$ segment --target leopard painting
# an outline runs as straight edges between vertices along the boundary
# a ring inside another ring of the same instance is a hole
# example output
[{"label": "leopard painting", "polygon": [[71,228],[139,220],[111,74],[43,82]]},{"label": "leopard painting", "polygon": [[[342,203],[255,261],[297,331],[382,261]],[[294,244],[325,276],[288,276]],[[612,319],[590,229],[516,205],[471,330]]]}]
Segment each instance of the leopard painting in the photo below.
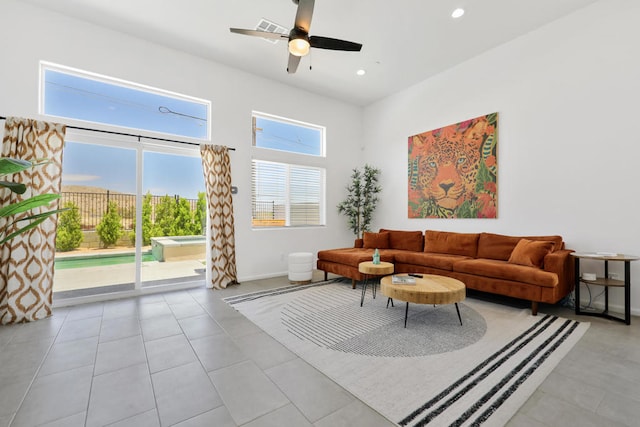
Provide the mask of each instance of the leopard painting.
[{"label": "leopard painting", "polygon": [[480,118],[410,137],[410,169],[409,173],[410,207],[410,217],[413,209],[414,217],[435,217],[442,218],[465,217],[490,217],[495,211],[495,175],[496,171],[495,156],[495,119],[490,122],[484,116]]}]

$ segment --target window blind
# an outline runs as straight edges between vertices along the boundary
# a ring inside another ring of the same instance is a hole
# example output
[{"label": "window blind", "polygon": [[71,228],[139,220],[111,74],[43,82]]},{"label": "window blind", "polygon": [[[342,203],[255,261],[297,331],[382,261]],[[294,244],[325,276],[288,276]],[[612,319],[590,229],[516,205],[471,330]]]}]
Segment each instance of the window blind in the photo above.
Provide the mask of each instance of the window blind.
[{"label": "window blind", "polygon": [[321,211],[324,177],[324,169],[258,160],[252,160],[252,221],[254,227],[291,226],[322,225],[322,215]]}]

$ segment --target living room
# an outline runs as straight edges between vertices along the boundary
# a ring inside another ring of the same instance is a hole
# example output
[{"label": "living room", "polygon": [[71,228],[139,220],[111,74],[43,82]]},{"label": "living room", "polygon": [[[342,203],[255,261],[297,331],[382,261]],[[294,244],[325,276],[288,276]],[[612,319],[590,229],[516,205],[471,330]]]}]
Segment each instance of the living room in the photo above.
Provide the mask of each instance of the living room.
[{"label": "living room", "polygon": [[[240,283],[286,276],[288,253],[352,246],[354,237],[334,207],[343,199],[352,169],[368,163],[381,169],[382,198],[374,217],[374,228],[467,232],[488,232],[517,235],[562,234],[568,249],[637,254],[640,233],[634,225],[634,212],[640,205],[630,186],[640,178],[635,162],[635,111],[640,92],[640,61],[635,54],[640,33],[637,23],[640,5],[630,0],[601,0],[472,58],[430,78],[370,104],[360,105],[291,86],[135,37],[24,2],[2,1],[4,60],[0,72],[0,115],[38,118],[39,64],[42,60],[212,100],[212,142],[236,148],[231,155],[233,183],[239,190],[234,198],[237,270]],[[497,219],[470,219],[440,220],[407,218],[406,188],[407,136],[493,112],[499,112],[499,194]],[[327,127],[326,227],[317,228],[256,230],[251,228],[251,115],[253,110]],[[640,293],[631,291],[631,314],[640,315]],[[623,305],[622,293],[611,292],[611,307],[620,310]],[[640,263],[632,263],[631,277],[634,284],[640,276]],[[614,324],[617,330],[627,326]]]}]

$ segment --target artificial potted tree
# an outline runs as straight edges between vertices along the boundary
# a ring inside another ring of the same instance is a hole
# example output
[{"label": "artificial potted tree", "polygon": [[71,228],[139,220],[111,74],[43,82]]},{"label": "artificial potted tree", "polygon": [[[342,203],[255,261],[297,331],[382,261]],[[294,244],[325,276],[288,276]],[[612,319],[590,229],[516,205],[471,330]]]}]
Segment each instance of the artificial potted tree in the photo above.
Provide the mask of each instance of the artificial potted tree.
[{"label": "artificial potted tree", "polygon": [[357,239],[362,238],[365,231],[370,231],[370,227],[374,211],[379,200],[377,195],[382,190],[377,181],[381,170],[369,165],[365,164],[364,168],[354,168],[351,177],[351,182],[346,188],[348,193],[347,198],[337,206],[338,212],[347,216],[350,230],[354,233]]}]

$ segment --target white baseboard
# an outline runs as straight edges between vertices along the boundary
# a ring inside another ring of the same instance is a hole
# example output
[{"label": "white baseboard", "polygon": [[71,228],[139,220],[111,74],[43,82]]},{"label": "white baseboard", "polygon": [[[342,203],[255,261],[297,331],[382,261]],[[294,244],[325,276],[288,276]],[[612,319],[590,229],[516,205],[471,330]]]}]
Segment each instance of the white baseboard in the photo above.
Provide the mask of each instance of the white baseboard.
[{"label": "white baseboard", "polygon": [[108,293],[71,298],[66,298],[57,300],[53,299],[52,308],[58,308],[72,306],[82,304],[107,301],[152,294],[163,292],[182,290],[200,287],[204,287],[204,281],[200,280],[198,281],[186,282],[177,284],[173,284],[144,287],[140,289],[120,292]]},{"label": "white baseboard", "polygon": [[285,276],[285,277],[288,276],[288,271],[282,271],[284,272],[279,272],[266,274],[256,275],[238,277],[238,281],[241,283],[247,281],[259,280]]}]

